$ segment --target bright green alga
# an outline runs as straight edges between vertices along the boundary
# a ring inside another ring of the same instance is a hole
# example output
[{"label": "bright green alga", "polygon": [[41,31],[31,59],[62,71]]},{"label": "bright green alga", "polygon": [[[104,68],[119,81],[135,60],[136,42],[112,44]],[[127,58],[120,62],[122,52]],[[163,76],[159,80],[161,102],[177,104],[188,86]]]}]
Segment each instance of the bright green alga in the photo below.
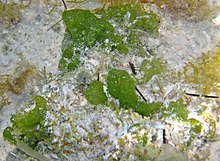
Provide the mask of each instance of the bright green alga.
[{"label": "bright green alga", "polygon": [[138,29],[142,31],[144,31],[151,35],[157,35],[158,33],[159,23],[160,21],[157,15],[151,12],[146,12],[143,6],[139,3],[135,2],[136,3],[132,3],[123,5],[112,6],[108,8],[103,15],[103,18],[109,21],[114,21],[115,24],[116,22],[116,27],[122,28],[123,29],[124,27],[124,30],[132,29]]},{"label": "bright green alga", "polygon": [[80,63],[80,51],[78,50],[72,50],[74,49],[74,45],[75,45],[73,41],[72,42],[72,37],[70,33],[67,30],[65,34],[64,33],[64,38],[62,44],[62,58],[60,60],[59,65],[59,69],[63,69],[72,70],[76,69]]},{"label": "bright green alga", "polygon": [[45,99],[42,97],[37,95],[32,98],[35,102],[35,107],[31,110],[27,112],[23,111],[13,116],[12,116],[11,120],[12,122],[12,126],[5,129],[4,128],[3,135],[4,139],[8,140],[11,144],[16,144],[17,140],[21,140],[28,143],[28,144],[33,145],[38,142],[48,138],[48,133],[46,130],[44,126],[44,119],[45,121],[47,103]]},{"label": "bright green alga", "polygon": [[133,110],[143,116],[150,116],[154,114],[159,111],[160,107],[161,109],[161,104],[159,103],[154,102],[150,103],[139,102],[136,104],[137,105],[133,107]]},{"label": "bright green alga", "polygon": [[6,127],[3,132],[3,135],[4,139],[5,139],[11,143],[9,144],[16,144],[16,139],[14,134],[12,133],[14,133],[14,129],[11,127]]},{"label": "bright green alga", "polygon": [[112,69],[113,70],[109,71],[107,78],[107,85],[108,91],[113,98],[119,99],[120,105],[120,106],[128,108],[131,108],[136,112],[143,116],[149,116],[153,114],[160,109],[161,105],[158,103],[148,103],[140,102],[136,93],[135,85],[134,81],[130,75],[125,71],[124,70]]},{"label": "bright green alga", "polygon": [[119,101],[121,106],[133,106],[137,104],[138,98],[135,92],[135,85],[134,81],[129,74],[125,71],[124,70],[112,69],[113,70],[109,71],[107,78],[107,83],[108,91],[111,95],[113,97],[120,100]]},{"label": "bright green alga", "polygon": [[109,22],[97,17],[97,16],[90,11],[88,10],[74,9],[76,10],[72,10],[64,11],[63,14],[63,20],[66,26],[67,31],[71,34],[72,39],[74,42],[74,47],[78,48],[83,47],[91,47],[97,44],[97,43],[104,44],[107,39],[110,39],[110,41],[114,41],[117,40],[117,36],[114,32],[114,28]]},{"label": "bright green alga", "polygon": [[91,104],[96,105],[101,104],[103,105],[107,103],[107,97],[103,90],[103,88],[104,84],[97,80],[96,80],[92,82],[86,90],[85,93],[85,95],[87,99]]},{"label": "bright green alga", "polygon": [[92,47],[96,45],[101,45],[101,47],[106,47],[110,49],[113,45],[120,52],[127,52],[127,48],[123,44],[122,37],[118,35],[114,32],[114,27],[107,21],[103,19],[97,17],[95,14],[88,10],[77,9],[73,9],[73,10],[64,11],[63,14],[63,20],[66,26],[66,31],[63,42],[62,43],[62,50],[63,54],[61,59],[60,61],[59,68],[62,70],[68,69],[69,70],[73,70],[79,65],[80,61],[79,59],[80,51],[81,50]]},{"label": "bright green alga", "polygon": [[[76,9],[68,10],[64,11],[62,16],[64,23],[66,26],[66,31],[62,45],[62,57],[59,64],[59,69],[68,71],[76,69],[80,63],[80,54],[86,50],[94,46],[99,46],[106,49],[110,52],[117,50],[120,53],[127,54],[129,53],[143,55],[144,51],[144,47],[142,44],[138,35],[139,32],[144,32],[150,35],[158,35],[159,22],[160,22],[159,18],[154,13],[150,12],[151,13],[146,12],[141,4],[132,2],[132,3],[124,5],[112,6],[105,10],[101,10],[98,12],[94,13],[89,10]],[[134,42],[134,36],[136,40]]]}]

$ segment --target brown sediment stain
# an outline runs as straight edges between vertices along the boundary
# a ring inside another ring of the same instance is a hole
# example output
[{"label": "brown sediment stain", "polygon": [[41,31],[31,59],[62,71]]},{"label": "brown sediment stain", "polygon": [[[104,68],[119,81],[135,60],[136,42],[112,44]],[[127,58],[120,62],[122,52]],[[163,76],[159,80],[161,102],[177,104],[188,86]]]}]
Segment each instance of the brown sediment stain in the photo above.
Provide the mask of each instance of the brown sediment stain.
[{"label": "brown sediment stain", "polygon": [[160,8],[165,10],[166,11],[170,12],[173,16],[173,17],[186,19],[187,20],[195,20],[197,21],[202,20],[209,17],[214,13],[217,8],[215,7],[211,7],[209,4],[208,0],[140,0],[141,3],[144,3],[155,4]]},{"label": "brown sediment stain", "polygon": [[14,75],[16,76],[10,75],[2,75],[0,81],[0,92],[2,93],[7,92],[11,92],[17,95],[21,94],[23,91],[26,85],[31,78],[36,73],[36,69],[35,67],[30,65],[31,66],[29,66],[23,70],[19,71]]}]

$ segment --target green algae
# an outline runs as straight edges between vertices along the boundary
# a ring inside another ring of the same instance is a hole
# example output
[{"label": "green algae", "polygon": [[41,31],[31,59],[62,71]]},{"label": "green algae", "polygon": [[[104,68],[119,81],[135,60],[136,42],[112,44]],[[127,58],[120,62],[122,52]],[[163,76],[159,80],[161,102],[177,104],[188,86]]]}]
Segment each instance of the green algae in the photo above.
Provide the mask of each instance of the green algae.
[{"label": "green algae", "polygon": [[3,132],[3,136],[5,140],[6,138],[7,142],[8,140],[10,144],[16,144],[16,138],[14,134],[12,133],[14,133],[14,129],[11,127],[6,127]]},{"label": "green algae", "polygon": [[[132,77],[125,70],[113,69],[108,72],[106,83],[107,81],[107,90],[110,95],[114,98],[119,100],[120,106],[121,107],[126,108],[130,108],[135,112],[143,116],[150,116],[154,114],[161,108],[161,104],[159,103],[151,102],[153,103],[148,103],[140,102],[138,97],[136,93],[136,90],[135,83]],[[103,88],[104,84],[96,80],[92,82],[86,90],[85,95],[87,99],[91,104],[96,105],[100,104],[104,105],[108,103],[108,99],[106,95],[103,90]],[[112,106],[111,104],[110,102],[110,106]]]},{"label": "green algae", "polygon": [[109,71],[107,78],[107,88],[110,95],[115,98],[118,99],[121,107],[130,108],[132,109],[139,114],[143,116],[150,116],[157,112],[161,107],[161,104],[159,103],[148,103],[140,102],[138,97],[136,94],[135,83],[131,76],[125,71],[123,70],[113,69]]},{"label": "green algae", "polygon": [[98,41],[98,43],[102,43],[107,39],[114,37],[114,29],[112,25],[110,23],[99,18],[94,14],[91,11],[87,10],[76,9],[74,10],[63,11],[63,20],[66,26],[68,32],[69,31],[70,32],[75,45],[75,47],[89,47],[94,46]]},{"label": "green algae", "polygon": [[79,55],[80,57],[80,51],[76,50],[77,51],[74,51],[74,47],[75,45],[73,41],[72,42],[72,37],[70,33],[67,30],[64,35],[64,37],[61,48],[62,50],[62,57],[59,62],[59,69],[64,69],[73,70],[77,68],[80,62],[79,57],[80,59]]},{"label": "green algae", "polygon": [[96,80],[92,82],[86,90],[85,93],[86,98],[91,104],[96,105],[101,104],[103,105],[107,103],[107,97],[105,93],[104,92],[103,88],[104,84],[99,81]]},{"label": "green algae", "polygon": [[127,40],[127,44],[128,48],[132,49],[132,51],[135,55],[142,56],[146,55],[146,51],[145,51],[143,43],[141,41],[137,32],[130,32],[130,33],[127,38],[128,38]]},{"label": "green algae", "polygon": [[140,55],[144,55],[144,48],[137,33],[140,31],[147,33],[150,35],[158,35],[159,24],[160,20],[159,20],[158,16],[151,12],[150,13],[146,12],[141,4],[137,2],[137,3],[132,2],[128,4],[122,5],[111,6],[104,10],[93,12],[89,10],[75,9],[64,11],[62,16],[64,22],[66,26],[66,32],[62,44],[62,57],[59,64],[59,69],[68,71],[76,69],[80,63],[80,54],[91,47],[98,46],[105,49],[110,52],[118,51],[119,53],[126,54],[130,53]]},{"label": "green algae", "polygon": [[146,32],[150,35],[158,35],[158,32],[160,20],[158,16],[152,12],[146,12],[142,5],[140,3],[136,2],[133,2],[123,5],[110,6],[103,14],[102,17],[106,20],[112,22],[112,20],[115,24],[116,28],[120,28],[120,29],[124,30],[125,33],[137,29],[141,31],[145,31]]},{"label": "green algae", "polygon": [[62,50],[63,54],[61,59],[60,62],[59,67],[62,71],[64,69],[73,70],[78,66],[80,62],[79,58],[80,50],[84,50],[83,49],[92,47],[96,45],[101,45],[101,47],[106,47],[110,49],[111,49],[113,45],[120,52],[127,52],[125,45],[123,45],[122,37],[118,35],[114,32],[114,27],[107,21],[103,19],[97,17],[95,14],[88,10],[77,9],[73,9],[73,10],[64,11],[63,14],[63,20],[66,26],[66,31],[62,45]]},{"label": "green algae", "polygon": [[161,104],[159,103],[155,103],[157,102],[150,103],[138,102],[133,108],[134,111],[143,116],[149,116],[147,117],[151,116],[157,112],[161,109]]},{"label": "green algae", "polygon": [[158,28],[160,19],[159,21],[159,19],[156,14],[155,14],[151,12],[152,13],[149,13],[143,17],[137,18],[136,21],[134,21],[133,25],[130,27],[133,29],[138,29],[142,31],[144,31],[151,35],[159,35]]},{"label": "green algae", "polygon": [[197,134],[201,133],[202,127],[202,126],[201,122],[193,118],[192,118],[188,120],[191,126],[191,130]]},{"label": "green algae", "polygon": [[[126,21],[131,22],[133,22],[137,17],[145,15],[145,12],[142,5],[138,3],[128,3],[130,4],[120,5],[111,6],[104,12],[103,17],[104,19],[108,20],[112,20],[118,24],[119,26],[124,24]],[[130,18],[129,16],[127,19],[125,18],[126,14],[130,14]]]},{"label": "green algae", "polygon": [[155,75],[157,75],[165,71],[164,67],[160,61],[156,59],[151,60],[153,61],[148,60],[144,60],[141,65],[141,69],[140,67],[141,73],[142,71],[144,75],[141,81],[142,82],[147,82]]},{"label": "green algae", "polygon": [[123,106],[127,107],[128,106],[133,106],[137,103],[138,99],[138,98],[135,92],[135,85],[134,81],[129,74],[125,71],[123,70],[113,69],[109,71],[107,78],[107,85],[108,91],[111,95],[113,97],[117,99],[119,99],[120,105]]},{"label": "green algae", "polygon": [[168,110],[172,112],[171,113],[175,115],[175,118],[182,121],[186,121],[188,119],[188,115],[189,111],[187,109],[185,103],[184,105],[184,100],[181,98],[179,99],[175,102],[174,101],[170,103],[169,108]]},{"label": "green algae", "polygon": [[4,129],[3,134],[4,139],[9,141],[12,144],[14,144],[19,140],[26,142],[32,146],[33,145],[38,142],[48,138],[48,133],[45,129],[44,124],[44,119],[45,121],[47,103],[45,99],[42,97],[37,95],[32,98],[35,102],[35,107],[29,111],[28,112],[22,111],[19,113],[11,117],[12,126]]}]

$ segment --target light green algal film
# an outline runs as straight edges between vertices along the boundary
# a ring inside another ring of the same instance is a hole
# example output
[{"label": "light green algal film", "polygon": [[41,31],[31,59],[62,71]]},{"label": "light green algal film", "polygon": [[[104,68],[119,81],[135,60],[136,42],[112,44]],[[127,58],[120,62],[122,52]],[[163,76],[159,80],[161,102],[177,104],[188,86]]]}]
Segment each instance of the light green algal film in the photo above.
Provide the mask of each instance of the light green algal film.
[{"label": "light green algal film", "polygon": [[3,135],[4,139],[8,140],[11,144],[16,144],[17,140],[23,141],[27,143],[32,146],[41,141],[48,138],[48,133],[44,126],[44,122],[46,114],[46,109],[47,105],[46,100],[42,97],[37,95],[32,98],[35,102],[35,107],[29,111],[27,112],[23,111],[11,117],[12,125],[12,126],[5,129],[4,128]]},{"label": "light green algal film", "polygon": [[147,82],[155,75],[157,75],[165,71],[164,67],[160,61],[156,59],[151,60],[153,61],[148,60],[144,60],[141,65],[141,68],[140,69],[143,74],[143,78],[139,81],[143,82]]},{"label": "light green algal film", "polygon": [[202,125],[201,122],[193,118],[192,118],[188,120],[191,126],[191,130],[195,133],[197,134],[201,133],[202,129]]},{"label": "light green algal film", "polygon": [[179,120],[186,121],[188,119],[188,115],[189,111],[187,109],[185,103],[184,105],[184,100],[181,98],[179,99],[175,102],[174,101],[170,103],[169,108],[168,110],[171,111],[172,114],[174,114],[174,117]]}]

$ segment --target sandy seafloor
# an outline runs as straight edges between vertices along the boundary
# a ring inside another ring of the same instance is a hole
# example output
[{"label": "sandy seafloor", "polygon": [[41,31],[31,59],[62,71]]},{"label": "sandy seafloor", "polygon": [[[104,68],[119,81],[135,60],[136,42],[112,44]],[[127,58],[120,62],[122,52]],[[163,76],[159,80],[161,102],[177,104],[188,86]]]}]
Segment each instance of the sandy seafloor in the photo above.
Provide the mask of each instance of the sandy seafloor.
[{"label": "sandy seafloor", "polygon": [[[37,70],[48,75],[55,75],[59,73],[58,67],[58,63],[61,56],[61,44],[65,28],[64,24],[61,22],[54,27],[50,29],[49,28],[61,19],[61,14],[64,9],[62,3],[55,0],[50,1],[42,0],[32,0],[31,5],[21,10],[21,19],[15,24],[8,28],[4,25],[0,23],[0,75],[11,74],[13,75],[17,66],[28,66],[28,64],[35,66]],[[202,53],[215,49],[217,43],[220,39],[220,24],[214,24],[212,20],[218,15],[213,15],[214,18],[196,22],[192,22],[181,20],[174,20],[165,14],[157,13],[162,17],[160,31],[160,39],[149,39],[143,40],[151,47],[156,49],[157,57],[167,62],[167,68],[174,71],[181,71],[187,61],[192,61],[201,56]],[[88,74],[89,80],[95,77],[95,66],[99,66],[100,60],[106,60],[106,64],[111,63],[110,58],[102,57],[97,52],[92,49],[89,56],[85,56],[84,60],[85,68],[81,67],[77,72],[72,74],[68,74],[62,78],[58,79],[54,78],[52,81],[42,80],[37,83],[38,79],[29,80],[23,92],[18,95],[10,93],[7,94],[11,104],[3,108],[0,115],[0,131],[2,132],[4,128],[10,125],[10,116],[14,114],[30,100],[32,93],[50,97],[48,92],[58,90],[58,95],[50,105],[58,110],[60,105],[64,105],[68,107],[74,102],[73,108],[66,111],[74,111],[75,106],[83,107],[87,102],[83,96],[76,90],[70,90],[77,86],[77,81],[81,75],[76,73],[82,73],[88,68],[92,72]],[[106,107],[104,113],[102,108],[98,108],[95,112],[90,109],[83,110],[79,108],[77,113],[82,117],[76,121],[78,125],[85,128],[78,129],[82,135],[86,133],[85,129],[91,130],[90,122],[100,121],[102,130],[110,133],[109,139],[114,143],[122,134],[127,127],[138,122],[145,122],[142,118],[134,116],[125,121],[119,131],[114,125],[118,123],[117,116],[109,109]],[[216,161],[220,159],[220,143],[217,139],[217,141],[205,143],[200,148],[196,148],[189,153],[195,152],[201,155],[201,159]],[[15,148],[2,138],[0,134],[0,160],[6,160],[10,161],[9,153]],[[119,57],[120,63],[115,66],[126,70],[130,70],[127,64],[131,59],[137,67],[140,67],[141,58],[133,56],[126,56],[124,59]],[[168,93],[174,89],[184,91],[184,89],[194,91],[192,87],[182,85],[181,82],[169,83],[165,82],[165,93]],[[157,92],[156,87],[151,84],[139,87],[143,94],[149,101],[160,100],[148,90],[152,87]],[[170,140],[174,139],[171,145],[176,144],[176,140],[185,138],[177,134],[185,135],[179,131],[183,127],[176,122],[169,122],[173,127],[178,126],[176,131],[168,130],[168,133],[174,133]],[[94,1],[82,3],[79,7],[92,9],[99,5]],[[85,160],[89,158],[86,154],[79,154],[77,159]],[[217,127],[216,136],[220,135],[220,122],[217,122]],[[166,128],[166,125],[162,125],[157,121],[151,124],[159,127],[162,126]],[[54,130],[55,135],[59,136],[59,125]],[[197,106],[201,100],[196,98],[192,98]],[[90,148],[90,152],[95,149],[101,151],[101,147],[96,148],[95,146]],[[161,133],[160,127],[156,131],[152,130],[152,133]],[[125,118],[129,118],[129,113],[124,112]],[[62,124],[61,127],[68,128],[69,125]],[[158,144],[161,144],[161,137],[158,137]],[[57,6],[51,12],[51,10],[57,2]],[[220,2],[216,0],[216,4],[220,6]],[[54,117],[53,114],[48,114],[48,116]],[[105,68],[102,73],[106,74]],[[210,107],[213,102],[209,101]],[[109,66],[114,67],[114,63]],[[167,104],[171,101],[167,99]],[[114,135],[116,132],[121,134]],[[111,149],[111,146],[105,149]],[[208,154],[204,153],[209,150]],[[90,114],[85,112],[91,112]]]}]

